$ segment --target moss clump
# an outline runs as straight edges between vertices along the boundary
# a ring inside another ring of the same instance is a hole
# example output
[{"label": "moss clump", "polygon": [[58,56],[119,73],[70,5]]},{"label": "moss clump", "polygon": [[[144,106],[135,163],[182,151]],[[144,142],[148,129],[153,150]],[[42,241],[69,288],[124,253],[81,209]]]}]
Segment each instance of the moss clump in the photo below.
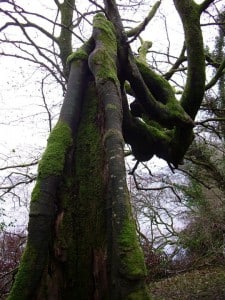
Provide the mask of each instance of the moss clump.
[{"label": "moss clump", "polygon": [[104,82],[110,80],[116,83],[118,82],[118,80],[116,70],[116,66],[114,61],[111,55],[110,56],[108,52],[106,49],[102,48],[101,47],[94,55],[94,57],[92,57],[92,62],[98,68],[96,73],[95,74],[96,81],[100,82]]},{"label": "moss clump", "polygon": [[37,180],[37,181],[33,189],[31,197],[31,201],[35,201],[38,200],[41,194],[40,189],[40,180]]},{"label": "moss clump", "polygon": [[84,47],[82,47],[77,50],[77,51],[70,54],[67,59],[67,63],[70,63],[77,60],[86,60],[88,59],[88,55],[86,51],[82,48]]},{"label": "moss clump", "polygon": [[138,51],[139,55],[138,59],[140,59],[138,60],[145,64],[147,64],[147,57],[146,57],[149,50],[149,48],[153,47],[152,46],[152,42],[150,41],[146,41],[142,42],[142,44]]},{"label": "moss clump", "polygon": [[166,131],[161,127],[160,129],[160,125],[157,127],[157,122],[151,121],[150,121],[146,118],[144,121],[138,118],[134,118],[136,119],[133,119],[133,124],[134,128],[133,129],[138,132],[139,131],[140,132],[140,136],[145,136],[145,139],[150,139],[150,140],[152,143],[162,141],[169,142],[170,140],[169,136],[167,135],[167,131]]},{"label": "moss clump", "polygon": [[122,225],[122,229],[118,238],[119,250],[121,257],[121,267],[120,272],[125,276],[130,279],[134,280],[135,279],[140,279],[145,277],[147,273],[146,270],[143,253],[138,244],[137,240],[135,224],[133,220],[132,220],[126,219]]},{"label": "moss clump", "polygon": [[69,146],[72,144],[72,139],[71,130],[69,126],[63,122],[59,121],[51,133],[49,137],[47,147],[43,155],[38,167],[38,175],[37,179],[36,184],[32,192],[31,201],[35,201],[39,199],[41,194],[40,187],[40,181],[45,178],[52,175],[55,176],[61,176],[64,168],[65,156]]},{"label": "moss clump", "polygon": [[170,146],[171,137],[168,134],[168,132],[162,129],[159,129],[154,126],[146,124],[145,122],[137,118],[134,118],[129,129],[126,134],[126,141],[131,145],[133,154],[137,160],[142,161],[147,161],[152,158],[155,153],[157,156],[162,158],[163,153],[166,155]]},{"label": "moss clump", "polygon": [[168,103],[169,101],[173,101],[175,98],[173,90],[168,81],[163,78],[163,77],[156,73],[152,70],[145,64],[139,59],[136,59],[136,61],[138,68],[142,75],[146,84],[156,100],[164,104]]},{"label": "moss clump", "polygon": [[149,90],[157,101],[165,105],[161,107],[166,110],[168,115],[169,114],[170,114],[172,119],[177,120],[181,120],[186,123],[190,124],[192,123],[191,119],[184,110],[180,102],[176,99],[173,88],[171,86],[168,81],[158,74],[156,73],[152,70],[145,64],[139,59],[136,60],[136,61],[138,68],[142,75],[145,82],[149,89]]},{"label": "moss clump", "polygon": [[175,99],[173,99],[167,104],[167,108],[172,116],[174,116],[174,118],[180,119],[189,124],[192,122],[190,116],[188,116],[186,112],[185,112],[183,108],[180,104],[180,102]]},{"label": "moss clump", "polygon": [[94,69],[98,72],[95,72],[95,77],[97,81],[102,81],[111,80],[116,83],[118,83],[116,62],[117,52],[117,42],[116,37],[115,30],[112,23],[107,20],[103,14],[97,14],[94,19],[93,25],[94,29],[98,29],[97,33],[98,35],[97,39],[97,43],[102,44],[97,46],[89,62],[91,65],[91,69]]},{"label": "moss clump", "polygon": [[109,51],[113,51],[113,52],[117,50],[117,46],[116,35],[115,29],[112,23],[106,19],[104,15],[101,12],[94,17],[93,27],[101,30],[101,40],[107,43],[110,47]]},{"label": "moss clump", "polygon": [[59,121],[54,128],[49,137],[47,147],[45,151],[39,164],[38,171],[38,179],[43,179],[51,175],[58,176],[62,175],[63,169],[64,169],[65,155],[68,149],[72,144],[72,133],[70,128],[65,122]]}]

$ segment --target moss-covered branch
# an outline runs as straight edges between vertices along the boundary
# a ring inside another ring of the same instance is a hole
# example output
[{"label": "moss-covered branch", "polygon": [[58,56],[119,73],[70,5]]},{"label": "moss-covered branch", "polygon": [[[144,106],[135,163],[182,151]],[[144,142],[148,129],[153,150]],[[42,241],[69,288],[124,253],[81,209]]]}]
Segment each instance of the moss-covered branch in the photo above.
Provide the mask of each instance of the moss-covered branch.
[{"label": "moss-covered branch", "polygon": [[154,125],[152,121],[151,124],[133,116],[129,111],[128,102],[125,94],[123,94],[123,112],[124,116],[123,121],[123,131],[125,142],[131,145],[133,156],[139,161],[147,161],[151,159],[155,155],[165,160],[169,163],[173,163],[171,155],[171,140],[173,136],[173,131],[169,131],[162,128],[158,124]]},{"label": "moss-covered branch", "polygon": [[[129,139],[134,148],[138,148],[138,142],[135,142],[135,137],[139,140],[136,134],[132,134],[131,128],[138,133],[138,126],[149,143],[149,147],[144,148],[141,152],[137,151],[143,159],[151,158],[154,153],[155,152],[150,150],[150,145],[152,140],[159,141],[159,145],[168,145],[168,139],[172,140],[170,146],[167,151],[162,150],[158,154],[164,157],[167,161],[172,163],[176,166],[181,162],[186,151],[193,137],[192,133],[193,121],[189,115],[184,110],[176,99],[173,91],[169,84],[164,78],[150,70],[146,64],[135,59],[129,46],[127,43],[127,37],[124,33],[120,16],[114,0],[107,0],[105,2],[107,14],[115,27],[118,44],[119,62],[121,66],[125,65],[126,69],[122,72],[125,77],[129,82],[137,101],[141,106],[145,115],[150,119],[155,121],[160,124],[159,128],[145,126],[139,122],[134,121],[130,122],[127,122],[129,134]],[[176,131],[165,132],[161,127],[173,128],[177,127]],[[180,137],[184,146],[180,152],[178,146]],[[186,131],[186,135],[182,135],[182,131]]]},{"label": "moss-covered branch", "polygon": [[181,104],[186,112],[194,119],[200,107],[203,97],[205,89],[205,55],[204,50],[203,39],[201,30],[200,25],[200,9],[198,5],[192,0],[182,1],[178,0],[174,0],[175,6],[180,16],[183,25],[185,37],[185,42],[187,51],[188,73],[187,79],[184,91],[181,100]]},{"label": "moss-covered branch", "polygon": [[[199,109],[203,99],[205,88],[205,58],[202,34],[200,26],[200,15],[201,11],[199,6],[193,0],[182,1],[178,0],[174,0],[174,3],[182,21],[185,35],[185,43],[187,52],[188,74],[184,91],[181,98],[181,105],[189,116],[194,120],[195,117]],[[171,146],[172,151],[171,155],[175,161],[175,168],[181,162],[188,148],[193,140],[193,133],[192,128],[180,125],[176,127],[171,143],[172,147]]]},{"label": "moss-covered branch", "polygon": [[49,138],[46,150],[39,164],[37,182],[32,194],[30,209],[30,217],[28,227],[28,239],[26,247],[15,282],[8,298],[11,300],[24,300],[32,299],[37,292],[39,284],[46,266],[51,239],[53,222],[56,211],[56,203],[58,186],[63,173],[66,154],[72,142],[72,132],[68,125],[60,121],[53,130]]},{"label": "moss-covered branch", "polygon": [[[134,92],[136,97],[143,107],[147,115],[152,119],[156,121],[162,125],[166,127],[171,128],[176,125],[179,126],[186,126],[193,127],[193,122],[189,116],[185,113],[176,100],[168,83],[163,78],[156,74],[152,71],[144,64],[139,61],[135,60],[132,55],[129,55],[129,59],[127,71],[127,77]],[[163,99],[159,101],[161,93],[163,95]],[[162,103],[167,101],[166,106]],[[172,97],[175,100],[171,101]],[[170,98],[167,99],[168,94]]]},{"label": "moss-covered branch", "polygon": [[85,78],[88,74],[87,60],[82,57],[74,55],[73,61],[71,63],[71,71],[69,79],[68,88],[62,108],[59,120],[49,137],[47,146],[42,158],[39,163],[37,181],[32,193],[30,209],[30,215],[28,227],[28,239],[26,247],[14,285],[8,299],[13,300],[26,300],[34,298],[39,294],[40,282],[46,272],[46,268],[48,261],[49,249],[50,249],[53,236],[53,226],[57,212],[58,206],[58,194],[59,186],[63,177],[66,159],[66,157],[76,135],[78,128],[82,106],[82,99],[86,82]]},{"label": "moss-covered branch", "polygon": [[67,63],[70,68],[70,74],[69,76],[67,90],[63,104],[60,114],[60,119],[69,125],[73,132],[74,139],[77,131],[80,119],[80,116],[82,108],[82,102],[83,96],[87,87],[88,80],[87,79],[90,73],[88,67],[88,57],[93,48],[93,41],[94,40],[90,39],[80,48],[75,52],[69,55],[67,59]]},{"label": "moss-covered branch", "polygon": [[152,42],[150,41],[144,41],[140,38],[139,38],[141,42],[141,45],[138,50],[138,60],[144,64],[148,65],[147,64],[147,54],[149,51],[149,50],[152,46]]},{"label": "moss-covered branch", "polygon": [[75,0],[66,0],[68,1],[64,1],[58,5],[61,15],[61,28],[59,36],[57,39],[57,41],[60,51],[60,57],[62,62],[64,74],[67,79],[69,76],[69,68],[67,62],[67,58],[70,54],[72,51],[72,36],[73,18],[73,14],[74,10],[73,9],[75,4]]},{"label": "moss-covered branch", "polygon": [[125,170],[123,149],[122,122],[122,108],[120,88],[120,83],[117,77],[117,40],[114,27],[111,22],[107,21],[103,15],[97,15],[94,20],[93,36],[95,40],[95,48],[89,58],[89,64],[94,76],[99,97],[104,106],[105,116],[105,126],[104,143],[109,174],[108,181],[108,207],[110,208],[108,216],[108,241],[110,246],[108,253],[110,253],[110,272],[111,276],[110,285],[110,294],[112,299],[135,299],[134,295],[142,295],[142,299],[148,299],[148,294],[143,281],[146,273],[143,256],[142,252],[137,242],[134,219],[133,221],[129,200],[129,196],[126,184]]}]

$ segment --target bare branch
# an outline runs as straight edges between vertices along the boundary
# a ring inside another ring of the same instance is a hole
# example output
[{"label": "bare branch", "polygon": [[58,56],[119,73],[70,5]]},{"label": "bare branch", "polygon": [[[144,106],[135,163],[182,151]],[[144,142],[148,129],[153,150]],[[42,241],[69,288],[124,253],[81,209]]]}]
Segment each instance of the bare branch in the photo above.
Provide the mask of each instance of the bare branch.
[{"label": "bare branch", "polygon": [[[201,30],[200,25],[200,17],[199,8],[197,4],[192,0],[184,1],[174,0],[174,3],[182,21],[185,35],[186,47],[187,51],[188,69],[188,73],[184,93],[182,94],[181,103],[186,112],[194,119],[200,106],[203,99],[205,88],[205,55],[204,50],[203,39]],[[196,72],[196,64],[198,67],[198,72]]]},{"label": "bare branch", "polygon": [[187,59],[184,54],[185,54],[186,49],[185,42],[183,46],[180,54],[176,61],[169,71],[162,76],[167,80],[171,79],[171,78],[175,72],[179,71],[182,69],[178,69],[181,64],[187,60]]},{"label": "bare branch", "polygon": [[0,55],[4,56],[17,58],[32,62],[33,63],[37,64],[46,69],[56,80],[61,86],[63,91],[67,90],[66,89],[64,82],[59,78],[57,76],[56,72],[54,72],[51,68],[51,67],[44,63],[35,59],[33,59],[23,56],[15,54],[10,54],[2,52],[1,51]]},{"label": "bare branch", "polygon": [[202,125],[208,122],[218,122],[225,121],[225,118],[221,118],[223,117],[219,118],[209,118],[205,120],[201,121],[195,122],[196,125]]},{"label": "bare branch", "polygon": [[136,176],[135,174],[131,174],[133,175],[134,182],[137,190],[148,191],[158,191],[168,189],[170,189],[178,199],[180,203],[181,202],[182,202],[181,198],[175,190],[175,188],[173,186],[169,185],[163,185],[159,187],[140,187],[139,182],[138,184]]},{"label": "bare branch", "polygon": [[132,40],[129,41],[130,43],[136,39],[140,34],[141,32],[145,30],[146,27],[155,15],[161,3],[161,0],[159,1],[157,1],[153,6],[147,17],[146,17],[142,23],[141,23],[136,27],[132,29],[127,32],[126,33],[127,37],[133,37]]},{"label": "bare branch", "polygon": [[223,74],[225,74],[225,58],[220,65],[215,75],[206,86],[205,89],[207,90],[214,86]]},{"label": "bare branch", "polygon": [[49,130],[51,133],[52,129],[52,120],[51,113],[47,104],[44,91],[44,83],[45,77],[43,80],[42,78],[41,85],[41,89],[42,97],[44,104],[44,106],[46,110],[48,117]]},{"label": "bare branch", "polygon": [[203,1],[199,6],[200,10],[201,13],[207,9],[215,0],[207,0]]},{"label": "bare branch", "polygon": [[24,168],[36,165],[38,164],[38,161],[33,161],[35,162],[28,163],[17,165],[13,165],[2,167],[1,166],[0,171],[11,169],[22,168]]}]

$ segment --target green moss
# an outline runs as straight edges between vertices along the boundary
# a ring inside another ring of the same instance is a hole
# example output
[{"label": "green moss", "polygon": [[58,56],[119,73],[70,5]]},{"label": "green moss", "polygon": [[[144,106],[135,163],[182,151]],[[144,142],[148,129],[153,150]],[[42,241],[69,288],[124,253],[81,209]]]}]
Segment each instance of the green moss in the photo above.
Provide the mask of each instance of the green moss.
[{"label": "green moss", "polygon": [[157,101],[162,103],[162,112],[165,111],[167,115],[170,115],[170,118],[174,120],[181,120],[185,123],[191,124],[191,119],[187,114],[179,101],[177,101],[173,88],[170,86],[169,82],[160,75],[156,73],[152,70],[145,64],[139,59],[135,60],[140,71],[147,86],[148,86],[149,90]]},{"label": "green moss", "polygon": [[130,95],[135,96],[133,91],[131,87],[129,82],[127,81],[125,81],[124,86],[126,93]]},{"label": "green moss", "polygon": [[149,137],[152,141],[159,142],[159,140],[163,141],[168,142],[170,141],[170,137],[168,136],[166,131],[162,128],[160,130],[160,126],[156,127],[157,122],[153,122],[148,124],[138,119],[135,119],[135,125],[137,126],[137,130],[141,130],[142,133],[146,135],[146,139],[149,139]]},{"label": "green moss", "polygon": [[169,143],[170,142],[170,138],[167,134],[163,129],[158,129],[157,127],[151,126],[147,126],[148,130],[154,138],[155,141],[160,141],[158,140],[164,141]]},{"label": "green moss", "polygon": [[112,110],[118,110],[118,106],[117,105],[112,103],[108,103],[106,106],[106,110],[109,110],[107,109]]},{"label": "green moss", "polygon": [[102,142],[102,137],[100,125],[102,123],[100,109],[99,101],[96,95],[94,84],[89,84],[83,104],[82,118],[80,124],[76,141],[76,149],[72,169],[66,177],[64,181],[64,187],[62,191],[62,196],[64,215],[58,229],[58,240],[56,247],[61,249],[65,259],[66,271],[65,278],[70,284],[71,288],[63,295],[64,299],[89,299],[89,293],[93,288],[93,250],[105,248],[105,232],[106,228],[104,211],[105,207],[104,194],[104,154]]},{"label": "green moss", "polygon": [[38,171],[38,179],[42,179],[52,175],[58,176],[62,175],[64,167],[65,157],[66,152],[72,144],[72,135],[70,127],[66,123],[59,121],[54,128],[49,137],[47,147],[45,151],[39,164]]},{"label": "green moss", "polygon": [[180,104],[180,102],[175,99],[171,99],[168,103],[167,105],[167,109],[170,111],[171,115],[175,115],[173,116],[184,120],[186,119],[188,123],[190,120],[190,118],[186,113],[183,108]]},{"label": "green moss", "polygon": [[[82,180],[80,186],[83,189],[86,196],[84,198],[88,197],[88,188],[86,185],[86,180],[90,181],[90,176],[87,172],[88,169],[95,176],[91,181],[90,189],[92,188],[97,191],[98,187],[102,185],[102,178],[101,174],[102,166],[102,154],[103,150],[101,141],[101,137],[96,118],[98,105],[98,100],[95,95],[92,94],[93,97],[91,101],[85,103],[84,109],[86,112],[83,118],[79,131],[77,141],[77,151],[81,154],[77,158],[77,176]],[[85,150],[86,155],[83,154]],[[91,93],[94,93],[93,89]]]},{"label": "green moss", "polygon": [[106,19],[103,14],[97,14],[94,19],[93,27],[100,30],[99,36],[98,37],[98,41],[101,42],[102,46],[97,46],[96,50],[92,56],[92,60],[91,64],[97,65],[97,72],[95,75],[96,79],[100,81],[111,80],[116,83],[118,83],[116,63],[115,64],[117,53],[117,42],[114,28],[111,22]]},{"label": "green moss", "polygon": [[170,131],[166,131],[165,129],[161,128],[157,128],[155,123],[147,124],[142,120],[138,118],[133,118],[126,133],[126,138],[125,142],[131,144],[133,154],[137,160],[142,161],[147,161],[152,158],[154,154],[161,158],[166,156],[162,156],[164,152],[168,151],[171,141]]},{"label": "green moss", "polygon": [[97,81],[105,81],[110,80],[116,83],[118,82],[118,80],[116,70],[116,66],[114,60],[107,50],[108,49],[101,48],[95,53],[93,58],[93,62],[98,68],[97,73],[95,73],[95,77]]},{"label": "green moss", "polygon": [[77,257],[77,269],[73,275],[76,276],[79,271],[81,286],[76,290],[79,290],[77,298],[82,299],[88,298],[83,288],[85,286],[89,286],[92,284],[93,276],[92,270],[93,258],[93,249],[104,248],[105,238],[105,222],[103,213],[105,206],[103,194],[104,195],[103,165],[104,161],[103,145],[102,145],[100,129],[98,125],[100,123],[97,116],[98,112],[99,104],[95,94],[95,90],[89,90],[89,94],[85,100],[83,118],[79,130],[77,139],[76,174],[78,182],[76,217],[80,221],[76,225],[76,235],[79,236],[79,241],[74,253]]},{"label": "green moss", "polygon": [[130,279],[140,279],[145,277],[147,273],[146,272],[146,268],[145,266],[143,253],[140,248],[137,241],[135,222],[132,220],[126,219],[122,225],[122,229],[118,238],[119,248],[120,253],[121,257],[121,265],[122,263],[121,270],[120,270],[123,275]]},{"label": "green moss", "polygon": [[35,201],[39,199],[40,197],[41,192],[40,191],[40,181],[41,180],[37,179],[36,183],[33,189],[31,197],[31,201]]},{"label": "green moss", "polygon": [[72,143],[71,129],[63,122],[59,121],[51,133],[49,137],[47,147],[43,155],[38,167],[38,175],[37,180],[31,195],[31,201],[35,201],[39,199],[41,194],[40,189],[40,181],[45,178],[52,175],[57,176],[61,176],[64,168],[65,156],[67,149]]},{"label": "green moss", "polygon": [[150,41],[144,41],[138,51],[139,55],[139,59],[138,57],[139,61],[140,61],[145,64],[147,64],[147,59],[146,57],[149,50],[149,48],[153,47],[152,46],[152,42]]},{"label": "green moss", "polygon": [[102,41],[103,39],[105,43],[106,42],[110,45],[110,49],[108,50],[112,49],[114,52],[117,48],[116,33],[113,24],[105,18],[105,17],[101,12],[94,17],[93,27],[96,28],[100,29],[102,33],[101,38]]},{"label": "green moss", "polygon": [[88,55],[86,51],[82,48],[84,47],[79,48],[77,51],[76,51],[70,54],[67,59],[67,63],[71,63],[72,61],[81,60],[86,60],[88,59]]},{"label": "green moss", "polygon": [[29,274],[33,273],[36,267],[35,263],[38,263],[37,254],[37,253],[36,249],[28,244],[25,251],[22,256],[19,268],[19,270],[16,276],[15,282],[9,296],[6,300],[20,300],[29,299],[25,297],[28,297],[30,291],[30,287],[33,283],[35,289],[35,280],[33,277],[33,282],[29,281],[28,278]]},{"label": "green moss", "polygon": [[172,88],[168,82],[168,81],[158,74],[152,70],[144,63],[139,59],[136,60],[136,61],[138,68],[142,75],[146,84],[148,87],[150,91],[156,99],[158,101],[164,104],[168,103],[170,101],[175,99],[174,93]]},{"label": "green moss", "polygon": [[128,295],[127,300],[150,300],[151,298],[148,291],[146,287],[141,286],[139,290],[135,291]]}]

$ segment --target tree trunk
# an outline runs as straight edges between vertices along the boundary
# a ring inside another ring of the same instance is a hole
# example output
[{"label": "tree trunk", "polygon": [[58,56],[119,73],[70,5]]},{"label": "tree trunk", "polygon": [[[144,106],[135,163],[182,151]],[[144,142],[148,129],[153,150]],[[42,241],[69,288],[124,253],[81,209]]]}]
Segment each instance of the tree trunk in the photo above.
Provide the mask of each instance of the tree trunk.
[{"label": "tree trunk", "polygon": [[[204,65],[204,52],[200,24],[200,7],[193,1],[174,1],[184,26],[188,59],[188,80],[180,104],[176,99],[173,90],[167,81],[150,69],[144,61],[134,57],[130,48],[115,1],[105,0],[106,15],[111,21],[101,14],[97,14],[94,19],[92,37],[75,53],[69,56],[70,68],[67,91],[58,123],[50,135],[47,147],[39,164],[37,183],[32,194],[27,244],[14,285],[8,299],[12,300],[41,299],[97,299],[149,299],[144,279],[146,274],[143,254],[137,241],[135,223],[132,216],[126,180],[123,152],[124,140],[130,144],[135,158],[139,161],[147,161],[155,154],[177,168],[193,139],[192,129],[194,125],[193,119],[198,110],[204,93],[205,70]],[[126,79],[135,97],[135,102],[141,107],[142,121],[130,110],[126,96],[125,85]],[[199,69],[196,73],[196,63]]]},{"label": "tree trunk", "polygon": [[58,123],[50,135],[47,147],[39,166],[37,183],[32,194],[27,244],[14,285],[8,299],[12,300],[41,299],[77,299],[81,300],[94,299],[150,299],[144,281],[146,273],[142,252],[137,241],[135,224],[131,211],[126,180],[123,152],[124,145],[122,131],[122,104],[119,80],[117,76],[117,50],[116,39],[113,27],[102,15],[97,15],[95,19],[93,38],[70,58],[71,62],[70,73],[67,92]]}]

